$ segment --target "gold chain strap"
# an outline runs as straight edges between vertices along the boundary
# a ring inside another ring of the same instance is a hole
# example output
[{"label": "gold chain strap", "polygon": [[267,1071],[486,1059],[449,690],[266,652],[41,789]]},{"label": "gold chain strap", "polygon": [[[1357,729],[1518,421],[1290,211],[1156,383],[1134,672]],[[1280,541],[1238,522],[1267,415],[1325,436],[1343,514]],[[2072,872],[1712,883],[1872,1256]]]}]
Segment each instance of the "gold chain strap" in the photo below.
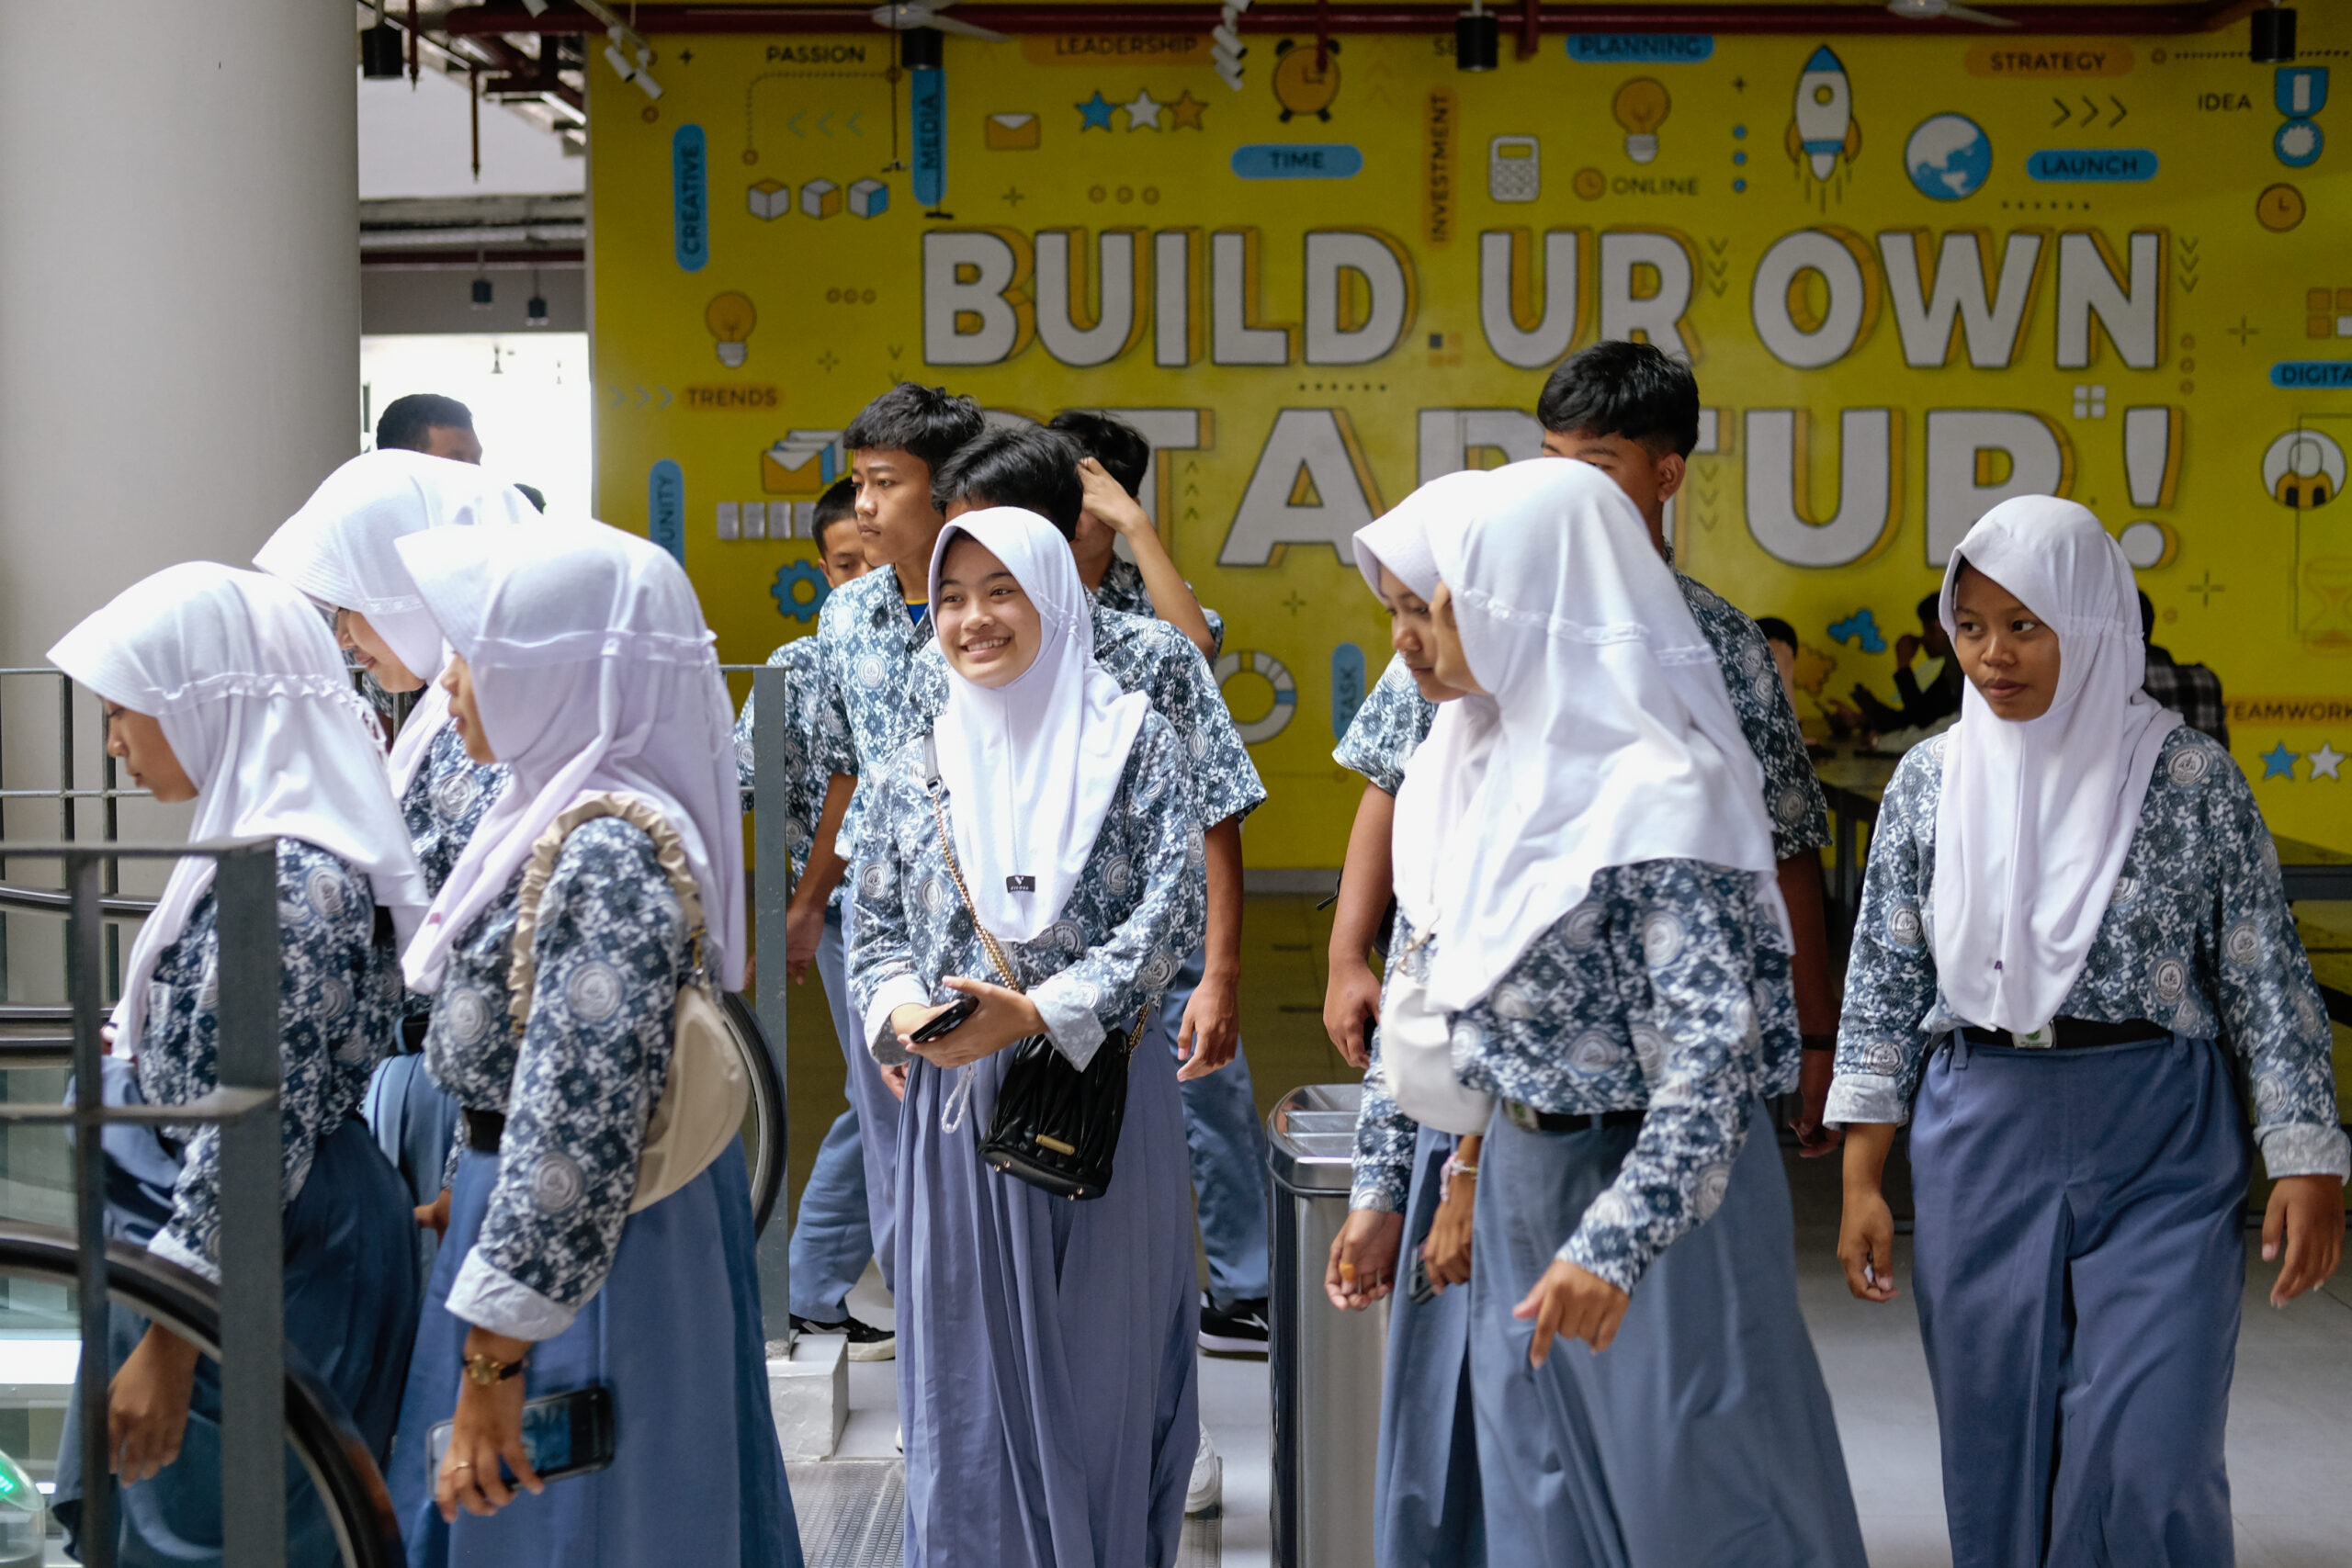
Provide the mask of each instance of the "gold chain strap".
[{"label": "gold chain strap", "polygon": [[[944,791],[934,784],[929,790],[940,844],[951,879],[993,964],[1002,976],[1008,987],[1025,996],[1026,991],[997,941],[980,919],[960,870],[944,813]],[[1149,1013],[1148,1000],[1138,1010],[1137,1019],[1128,1036],[1127,1048],[1130,1055],[1138,1045]]]}]

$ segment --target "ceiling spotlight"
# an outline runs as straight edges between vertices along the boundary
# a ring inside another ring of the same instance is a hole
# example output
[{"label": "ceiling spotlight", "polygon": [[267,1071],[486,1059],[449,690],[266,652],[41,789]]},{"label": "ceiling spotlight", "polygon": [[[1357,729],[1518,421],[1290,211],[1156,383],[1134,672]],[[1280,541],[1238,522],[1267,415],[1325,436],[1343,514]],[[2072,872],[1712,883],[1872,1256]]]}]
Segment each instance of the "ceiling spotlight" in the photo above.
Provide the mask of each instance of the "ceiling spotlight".
[{"label": "ceiling spotlight", "polygon": [[533,293],[526,304],[526,327],[545,327],[548,324],[549,315],[548,303],[541,291],[538,275],[535,269],[533,276]]},{"label": "ceiling spotlight", "polygon": [[2270,7],[2254,12],[2251,17],[2251,61],[2258,64],[2282,64],[2293,62],[2297,54],[2296,13],[2293,7],[2274,5]]},{"label": "ceiling spotlight", "polygon": [[404,73],[404,45],[401,30],[388,21],[379,19],[377,24],[360,34],[362,75],[368,80],[396,79]]},{"label": "ceiling spotlight", "polygon": [[1454,23],[1456,64],[1458,69],[1467,72],[1487,72],[1497,69],[1499,56],[1499,19],[1484,10],[1482,0],[1475,0],[1472,8],[1457,17]]},{"label": "ceiling spotlight", "polygon": [[635,41],[634,52],[629,51],[633,37],[617,23],[607,28],[608,43],[603,53],[608,63],[622,80],[638,85],[650,98],[658,100],[662,95],[662,87],[649,74],[653,51],[640,39]]},{"label": "ceiling spotlight", "polygon": [[487,310],[493,307],[493,287],[492,281],[485,276],[472,279],[470,289],[470,307],[477,310]]},{"label": "ceiling spotlight", "polygon": [[938,70],[944,67],[944,32],[935,28],[919,27],[905,29],[899,33],[900,63],[907,70]]}]

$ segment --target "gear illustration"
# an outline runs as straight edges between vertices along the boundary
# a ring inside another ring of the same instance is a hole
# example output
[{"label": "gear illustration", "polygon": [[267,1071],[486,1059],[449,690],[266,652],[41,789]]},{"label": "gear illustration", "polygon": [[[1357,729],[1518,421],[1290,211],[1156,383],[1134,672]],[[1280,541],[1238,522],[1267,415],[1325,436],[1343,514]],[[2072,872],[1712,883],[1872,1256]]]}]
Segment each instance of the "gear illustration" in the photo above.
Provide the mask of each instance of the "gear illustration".
[{"label": "gear illustration", "polygon": [[770,592],[776,602],[779,614],[804,623],[815,620],[829,592],[829,587],[821,571],[813,562],[796,559],[778,569]]}]

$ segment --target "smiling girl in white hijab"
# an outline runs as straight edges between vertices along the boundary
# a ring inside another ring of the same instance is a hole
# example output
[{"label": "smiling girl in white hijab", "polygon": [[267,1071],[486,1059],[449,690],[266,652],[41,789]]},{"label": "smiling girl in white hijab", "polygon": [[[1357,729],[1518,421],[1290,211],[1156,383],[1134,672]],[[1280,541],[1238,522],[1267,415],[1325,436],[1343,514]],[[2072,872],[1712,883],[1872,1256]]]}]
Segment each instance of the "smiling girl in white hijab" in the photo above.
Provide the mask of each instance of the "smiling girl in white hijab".
[{"label": "smiling girl in white hijab", "polygon": [[[160,802],[196,802],[192,840],[275,835],[281,1004],[278,1022],[285,1161],[286,1334],[334,1389],[380,1460],[388,1448],[418,1291],[404,1192],[355,1118],[372,1067],[390,1045],[398,1003],[393,931],[413,928],[426,895],[382,777],[373,718],[355,693],[321,618],[300,594],[273,578],[194,562],[146,578],[66,635],[49,658],[107,702],[109,750]],[[124,1493],[120,1550],[125,1556],[187,1562],[219,1562],[218,1373],[187,1342],[117,1307],[109,1334],[115,1373],[110,1411],[71,1416],[107,1420]],[[130,951],[111,1048],[131,1069],[108,1072],[108,1098],[170,1106],[198,1100],[218,1088],[219,914],[211,858],[182,859]],[[168,1140],[119,1128],[106,1136],[110,1167],[143,1150],[109,1182],[111,1232],[217,1282],[220,1231],[220,1129],[209,1125],[165,1128]],[[321,1504],[305,1479],[288,1490],[289,1564],[324,1565],[336,1551]],[[68,1436],[57,1497],[62,1517],[78,1520],[78,1443]]]},{"label": "smiling girl in white hijab", "polygon": [[[519,491],[472,465],[399,448],[362,454],[339,467],[254,558],[259,570],[288,581],[334,614],[339,643],[384,691],[424,691],[392,741],[390,782],[424,878],[427,897],[437,893],[481,818],[506,786],[507,768],[471,761],[451,726],[447,694],[437,682],[445,654],[443,637],[394,546],[398,538],[434,528],[508,525],[536,521],[537,514]],[[446,1224],[446,1208],[438,1206],[458,1118],[457,1102],[424,1071],[421,1051],[430,999],[409,992],[403,1012],[400,1052],[380,1064],[364,1105],[368,1127],[410,1189],[413,1203]],[[433,1224],[422,1224],[416,1235],[421,1267],[429,1271],[438,1240]]]},{"label": "smiling girl in white hijab", "polygon": [[[1566,459],[1536,459],[1492,472],[1466,531],[1431,536],[1441,584],[1432,605],[1441,682],[1490,695],[1499,718],[1482,779],[1433,848],[1429,1002],[1449,1015],[1454,1075],[1498,1102],[1481,1153],[1470,1286],[1472,1379],[1489,1551],[1496,1562],[1857,1564],[1864,1559],[1835,1424],[1796,1300],[1789,1196],[1764,1099],[1795,1087],[1799,1048],[1771,834],[1754,761],[1713,652],[1626,495],[1600,469]],[[1408,768],[1408,796],[1436,741]]]},{"label": "smiling girl in white hijab", "polygon": [[[465,1137],[452,1188],[449,1228],[429,1287],[390,1483],[414,1564],[560,1561],[577,1568],[673,1561],[735,1568],[798,1564],[797,1539],[768,1403],[748,1183],[740,1142],[667,1195],[632,1211],[649,1122],[672,1070],[679,989],[701,963],[728,988],[740,988],[744,953],[741,829],[726,694],[699,605],[677,561],[649,541],[594,523],[410,534],[396,547],[455,656],[442,676],[468,753],[510,765],[514,781],[469,842],[405,961],[410,982],[437,998],[424,1049],[431,1071],[464,1105]],[[542,1490],[520,1447],[524,1400],[594,1384],[610,1390],[616,1421],[612,1467]],[[517,953],[521,872],[559,815],[604,797],[620,811],[571,824],[537,896],[526,951]],[[522,1018],[509,985],[517,972],[535,975]],[[701,922],[693,929],[673,877],[693,887]],[[447,1450],[435,1451],[431,1431],[452,1421]]]},{"label": "smiling girl in white hijab", "polygon": [[2251,1087],[2256,1140],[2272,1178],[2263,1257],[2283,1261],[2270,1297],[2278,1304],[2325,1280],[2340,1258],[2347,1143],[2338,1122],[2327,1020],[2284,898],[2277,855],[2245,778],[2222,747],[2146,697],[2136,590],[2122,551],[2089,511],[2053,497],[2006,502],[1977,522],[1951,558],[1940,613],[1968,682],[1957,727],[1905,754],[1880,808],[1854,942],[1829,1118],[1849,1126],[1841,1257],[1854,1294],[1881,1303],[1895,1294],[1892,1217],[1878,1183],[1898,1124],[1909,1120],[1919,1314],[1942,1427],[1947,1509],[1955,1561],[1996,1568],[2188,1568],[2233,1561],[2233,1529],[2222,1444],[2245,1269],[2242,1216],[2249,1178],[2237,1070]]},{"label": "smiling girl in white hijab", "polygon": [[[933,749],[917,740],[861,784],[869,794],[854,854],[851,983],[876,1060],[905,1075],[896,1220],[899,1401],[905,1427],[910,1568],[1116,1568],[1175,1561],[1197,1439],[1195,1280],[1184,1124],[1170,1052],[1131,1048],[1137,1028],[1204,932],[1206,863],[1181,742],[1142,694],[1127,695],[1093,661],[1091,604],[1064,537],[1035,513],[999,507],[962,514],[943,532],[932,562],[931,605],[950,673]],[[1091,1201],[1069,1202],[982,1164],[977,1145],[990,1126],[1011,1043],[1038,1033],[1080,1067],[1104,1051],[1129,1052],[1126,1107],[1109,1190]],[[978,1010],[933,1043],[910,1037],[960,993],[978,999]],[[977,914],[1017,973],[1000,974],[973,922]]]}]

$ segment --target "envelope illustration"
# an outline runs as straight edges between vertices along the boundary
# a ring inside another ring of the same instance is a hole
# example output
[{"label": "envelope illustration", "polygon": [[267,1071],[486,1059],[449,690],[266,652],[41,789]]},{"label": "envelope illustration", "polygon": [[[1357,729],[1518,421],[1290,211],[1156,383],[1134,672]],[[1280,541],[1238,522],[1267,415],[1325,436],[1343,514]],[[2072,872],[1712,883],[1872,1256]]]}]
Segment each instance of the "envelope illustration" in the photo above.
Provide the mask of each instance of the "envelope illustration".
[{"label": "envelope illustration", "polygon": [[988,116],[985,127],[985,145],[987,149],[999,151],[1035,150],[1040,146],[1041,124],[1038,116],[1033,113],[998,113]]},{"label": "envelope illustration", "polygon": [[768,493],[818,495],[842,475],[846,466],[841,441],[842,432],[834,430],[792,430],[761,455],[762,489]]}]

